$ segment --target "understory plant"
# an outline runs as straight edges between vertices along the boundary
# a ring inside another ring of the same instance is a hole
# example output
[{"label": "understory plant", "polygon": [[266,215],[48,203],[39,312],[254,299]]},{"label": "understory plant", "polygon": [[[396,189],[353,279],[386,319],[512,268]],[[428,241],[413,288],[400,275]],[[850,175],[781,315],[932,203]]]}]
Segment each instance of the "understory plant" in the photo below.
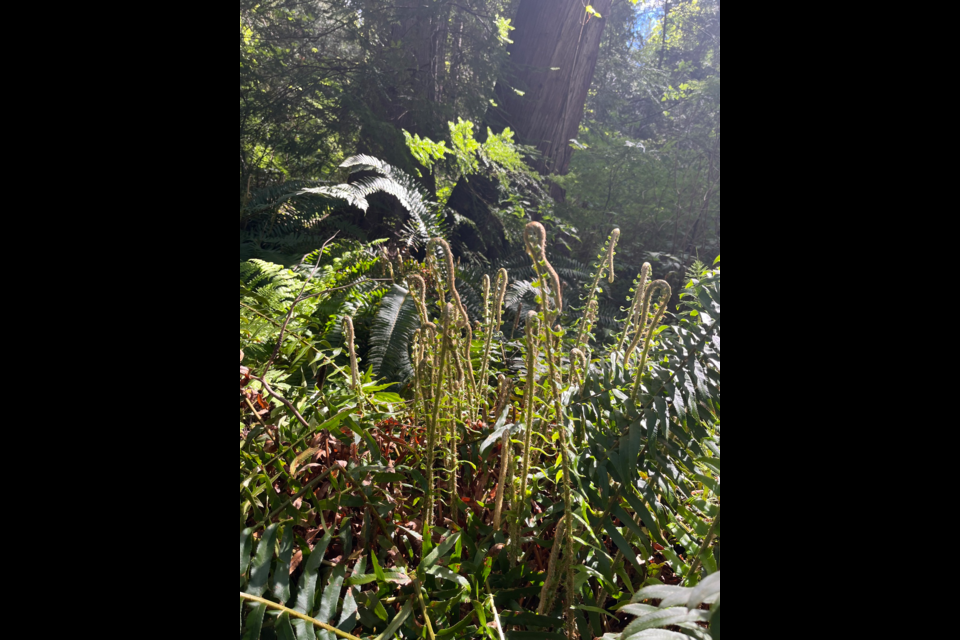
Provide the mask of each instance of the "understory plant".
[{"label": "understory plant", "polygon": [[[606,342],[592,335],[598,290],[615,275],[618,230],[613,232],[597,262],[577,313],[548,254],[546,229],[532,222],[524,232],[535,300],[516,321],[517,333],[503,321],[511,274],[505,269],[484,280],[478,314],[464,302],[450,245],[440,237],[428,241],[425,263],[398,278],[391,291],[416,319],[407,323],[411,385],[402,397],[358,363],[357,333],[349,317],[336,323],[345,327],[342,354],[307,340],[314,362],[327,370],[323,381],[275,388],[269,381],[286,377],[300,361],[286,357],[241,364],[240,514],[242,638],[325,639],[459,638],[524,639],[719,637],[719,574],[721,566],[720,267],[699,269],[680,291],[680,307],[672,307],[673,286],[652,279],[649,264],[637,276],[619,333]],[[300,328],[294,314],[274,319],[276,325]],[[291,339],[280,329],[274,336],[281,348]]]}]

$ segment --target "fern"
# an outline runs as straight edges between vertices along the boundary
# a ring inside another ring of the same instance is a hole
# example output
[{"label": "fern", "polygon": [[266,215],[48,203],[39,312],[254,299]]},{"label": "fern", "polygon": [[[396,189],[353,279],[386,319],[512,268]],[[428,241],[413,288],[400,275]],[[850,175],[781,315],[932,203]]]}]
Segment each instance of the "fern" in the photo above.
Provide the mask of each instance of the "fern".
[{"label": "fern", "polygon": [[[720,640],[721,594],[721,575],[719,572],[707,578],[695,589],[664,585],[647,587],[636,594],[630,604],[620,609],[622,613],[638,616],[637,620],[630,624],[622,634],[608,634],[601,640],[687,640],[692,637],[702,640]],[[662,630],[670,626],[680,627],[683,633]],[[660,601],[659,607],[641,604],[646,601]],[[700,623],[710,623],[710,633],[705,632]],[[699,610],[702,604],[713,605],[710,611]]]},{"label": "fern", "polygon": [[407,246],[425,246],[433,237],[443,237],[447,235],[442,212],[431,212],[425,197],[414,180],[404,172],[380,160],[369,156],[360,155],[349,159],[342,164],[343,168],[358,170],[372,170],[381,175],[363,178],[356,183],[306,189],[301,193],[309,193],[342,199],[365,212],[369,207],[368,197],[376,193],[386,193],[395,197],[407,211],[411,218],[406,228]]},{"label": "fern", "polygon": [[371,330],[369,360],[378,378],[389,381],[395,381],[406,384],[414,375],[410,352],[411,345],[415,331],[420,328],[421,321],[417,307],[410,291],[395,284],[383,299]]}]

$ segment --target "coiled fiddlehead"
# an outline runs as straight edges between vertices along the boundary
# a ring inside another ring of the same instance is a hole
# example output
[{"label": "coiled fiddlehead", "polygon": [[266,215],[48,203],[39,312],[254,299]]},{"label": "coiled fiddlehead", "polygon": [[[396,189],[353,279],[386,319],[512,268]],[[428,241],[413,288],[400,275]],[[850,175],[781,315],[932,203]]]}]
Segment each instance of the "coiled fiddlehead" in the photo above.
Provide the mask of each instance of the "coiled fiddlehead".
[{"label": "coiled fiddlehead", "polygon": [[579,386],[581,383],[581,379],[579,373],[578,365],[582,365],[585,370],[587,366],[585,354],[579,349],[575,348],[571,351],[570,358],[570,371],[569,382],[570,386]]},{"label": "coiled fiddlehead", "polygon": [[468,312],[463,303],[457,288],[454,258],[451,247],[447,241],[441,238],[435,238],[428,244],[428,256],[435,256],[435,252],[439,249],[443,254],[447,272],[448,287],[455,303],[459,315],[456,326],[467,330],[467,338],[464,355],[469,373],[468,384],[473,396],[477,396],[477,385],[472,360],[473,332]]},{"label": "coiled fiddlehead", "polygon": [[[639,397],[639,393],[654,333],[666,314],[666,310],[673,293],[671,285],[665,281],[659,280],[651,284],[646,294],[636,337],[625,357],[624,367],[628,367],[632,356],[645,334],[644,348],[633,394],[634,401]],[[653,322],[647,330],[646,325],[653,296],[659,290],[662,294],[660,305]]]},{"label": "coiled fiddlehead", "polygon": [[645,263],[640,274],[635,282],[634,298],[632,307],[626,321],[626,325],[618,347],[619,352],[623,350],[633,325],[638,321],[641,305],[645,299],[647,286],[652,270],[652,265],[649,263]]},{"label": "coiled fiddlehead", "polygon": [[[557,317],[563,313],[563,297],[561,284],[559,276],[549,261],[546,253],[547,231],[540,222],[532,222],[526,226],[524,235],[527,252],[538,267],[537,271],[543,285],[539,267],[543,267],[550,276],[550,286],[555,304]],[[544,310],[549,311],[546,293],[543,300]]]},{"label": "coiled fiddlehead", "polygon": [[612,233],[609,242],[608,266],[609,272],[609,283],[611,284],[615,283],[615,262],[616,250],[621,234],[621,229],[615,229]]},{"label": "coiled fiddlehead", "polygon": [[[586,301],[586,308],[588,313],[597,300],[600,282],[605,276],[608,269],[610,274],[609,279],[611,283],[615,281],[614,266],[614,261],[616,254],[616,248],[621,235],[620,229],[614,229],[609,238],[602,253],[598,256],[597,273],[589,291]],[[581,321],[580,330],[577,340],[577,345],[584,345],[588,335],[596,318],[590,321],[586,315]]]}]

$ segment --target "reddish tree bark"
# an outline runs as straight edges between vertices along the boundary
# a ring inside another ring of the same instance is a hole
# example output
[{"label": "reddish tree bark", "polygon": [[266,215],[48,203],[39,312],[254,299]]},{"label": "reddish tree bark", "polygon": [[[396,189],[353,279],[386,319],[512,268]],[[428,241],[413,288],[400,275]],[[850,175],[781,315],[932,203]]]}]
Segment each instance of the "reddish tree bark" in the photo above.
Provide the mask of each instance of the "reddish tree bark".
[{"label": "reddish tree bark", "polygon": [[[577,138],[589,90],[596,70],[605,18],[597,18],[586,11],[587,3],[583,0],[522,0],[514,24],[516,29],[511,36],[515,43],[509,47],[510,60],[497,87],[498,108],[490,119],[499,129],[508,126],[515,131],[521,142],[536,147],[544,156],[536,164],[537,171],[545,175],[552,173],[563,174],[568,170],[572,154],[570,140]],[[611,10],[612,0],[591,0],[595,10],[604,17]]]},{"label": "reddish tree bark", "polygon": [[[596,70],[605,20],[588,13],[586,0],[521,0],[511,37],[514,42],[509,48],[510,58],[496,87],[497,107],[488,111],[486,124],[498,133],[510,126],[520,143],[536,147],[542,155],[532,163],[542,175],[566,174],[572,157],[571,140],[577,138],[589,90]],[[474,176],[468,182],[462,178],[448,203],[450,207],[476,222],[482,230],[480,234],[463,233],[457,240],[472,251],[485,252],[488,257],[495,258],[506,249],[504,234],[496,228],[501,224],[489,209],[498,205],[497,184],[481,176]],[[592,7],[603,17],[611,10],[612,0],[593,0]],[[556,201],[563,201],[565,194],[559,186],[552,185],[551,194]]]}]

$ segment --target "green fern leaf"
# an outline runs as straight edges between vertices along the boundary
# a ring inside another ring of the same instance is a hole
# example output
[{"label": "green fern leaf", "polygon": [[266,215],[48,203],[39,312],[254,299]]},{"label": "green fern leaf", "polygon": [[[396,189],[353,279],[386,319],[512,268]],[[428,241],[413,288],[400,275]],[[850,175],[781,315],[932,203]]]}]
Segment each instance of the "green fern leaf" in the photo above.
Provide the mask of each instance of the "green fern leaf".
[{"label": "green fern leaf", "polygon": [[409,355],[414,333],[420,326],[420,317],[413,297],[407,289],[394,285],[384,298],[371,330],[371,347],[369,358],[377,376],[382,379],[406,383],[413,375],[413,366]]}]

